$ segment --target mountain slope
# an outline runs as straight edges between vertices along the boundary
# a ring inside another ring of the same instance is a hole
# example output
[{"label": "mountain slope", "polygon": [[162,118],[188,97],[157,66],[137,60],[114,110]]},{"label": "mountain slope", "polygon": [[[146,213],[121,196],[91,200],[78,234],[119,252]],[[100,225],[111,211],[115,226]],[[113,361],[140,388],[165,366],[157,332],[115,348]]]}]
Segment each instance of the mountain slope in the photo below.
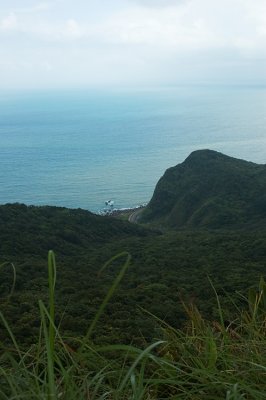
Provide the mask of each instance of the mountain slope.
[{"label": "mountain slope", "polygon": [[266,166],[253,163],[233,158],[211,150],[200,150],[194,152],[182,163],[167,170],[156,186],[153,196],[142,216],[142,222],[155,222],[166,226],[179,228],[183,227],[190,228],[202,227],[211,228],[236,228],[246,226],[263,226],[266,216]]},{"label": "mountain slope", "polygon": [[[257,231],[229,232],[210,232],[201,230],[189,231],[174,231],[158,234],[140,226],[112,218],[96,216],[84,210],[72,210],[56,207],[30,207],[20,204],[8,204],[0,207],[0,311],[4,313],[14,335],[24,343],[32,343],[34,336],[39,334],[39,299],[47,303],[47,251],[51,249],[55,250],[57,261],[57,275],[56,296],[57,322],[65,335],[69,337],[84,335],[124,262],[125,257],[115,261],[99,274],[101,267],[114,256],[127,250],[131,255],[131,262],[126,274],[97,325],[93,339],[99,344],[116,343],[140,343],[146,347],[147,340],[158,339],[158,328],[157,321],[149,317],[141,308],[146,310],[176,328],[182,324],[185,317],[180,298],[195,299],[207,317],[217,317],[215,294],[206,277],[210,277],[223,302],[224,289],[237,301],[235,292],[243,290],[256,283],[265,271],[266,243],[266,232]],[[4,342],[9,340],[4,327],[0,322],[0,341]],[[5,262],[13,262],[16,271],[15,290],[10,299],[13,284],[13,270],[10,264]]]},{"label": "mountain slope", "polygon": [[95,215],[88,211],[80,209],[69,209],[62,207],[41,206],[41,207],[18,204],[12,204],[0,205],[0,253],[2,257],[7,256],[12,256],[24,254],[34,254],[47,256],[48,249],[54,249],[57,254],[71,255],[89,251],[89,249],[105,245],[107,242],[118,241],[130,237],[142,237],[151,234],[148,230],[140,226],[123,221],[114,218]]}]

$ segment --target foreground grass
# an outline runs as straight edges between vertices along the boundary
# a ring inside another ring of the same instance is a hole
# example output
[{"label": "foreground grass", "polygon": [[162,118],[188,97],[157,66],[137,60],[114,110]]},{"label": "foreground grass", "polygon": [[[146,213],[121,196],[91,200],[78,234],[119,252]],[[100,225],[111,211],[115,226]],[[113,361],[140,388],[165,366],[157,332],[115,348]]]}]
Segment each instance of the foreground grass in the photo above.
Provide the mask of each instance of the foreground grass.
[{"label": "foreground grass", "polygon": [[62,399],[67,400],[88,399],[129,400],[184,399],[188,400],[219,399],[231,400],[250,399],[266,399],[266,286],[262,278],[257,291],[251,288],[246,299],[247,310],[238,310],[238,318],[230,322],[224,320],[218,297],[217,302],[220,316],[219,321],[209,322],[203,319],[197,308],[191,304],[184,304],[189,320],[184,330],[177,330],[158,319],[158,340],[143,349],[122,345],[96,346],[91,339],[96,323],[104,311],[105,307],[129,266],[130,256],[125,252],[111,259],[103,268],[121,258],[126,260],[91,324],[84,338],[63,338],[54,323],[55,309],[55,300],[56,266],[53,252],[49,252],[48,258],[49,284],[49,303],[48,307],[40,301],[39,305],[41,320],[39,338],[36,343],[27,350],[22,349],[13,335],[3,314],[0,314],[0,323],[4,325],[12,343],[10,347],[0,344],[0,399]]}]

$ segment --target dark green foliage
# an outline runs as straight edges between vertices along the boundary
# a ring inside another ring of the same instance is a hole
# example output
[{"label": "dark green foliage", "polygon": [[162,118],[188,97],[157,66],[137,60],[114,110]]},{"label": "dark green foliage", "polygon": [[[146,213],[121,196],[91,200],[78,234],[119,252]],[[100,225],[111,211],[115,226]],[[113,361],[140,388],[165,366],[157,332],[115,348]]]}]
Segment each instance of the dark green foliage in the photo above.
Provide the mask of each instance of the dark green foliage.
[{"label": "dark green foliage", "polygon": [[7,204],[0,207],[0,225],[2,228],[0,234],[0,253],[2,257],[25,254],[46,256],[47,252],[52,248],[58,253],[68,255],[73,255],[102,245],[110,241],[118,240],[124,237],[141,236],[146,236],[149,232],[143,228],[112,218],[98,216],[85,210],[79,209],[74,210],[65,208],[44,206],[44,207],[27,206],[23,204]]},{"label": "dark green foliage", "polygon": [[[265,325],[266,289],[265,282],[266,234],[264,223],[266,215],[266,167],[231,158],[212,151],[199,151],[191,154],[183,164],[168,170],[158,184],[152,199],[142,218],[157,224],[157,231],[113,218],[96,216],[85,210],[72,210],[56,207],[28,207],[22,204],[8,204],[0,207],[0,385],[2,394],[18,393],[18,397],[40,398],[40,393],[48,393],[49,399],[56,390],[65,399],[88,398],[133,399],[226,399],[263,399],[265,390]],[[53,253],[49,252],[50,278],[50,299],[47,290],[46,256],[51,247],[57,255],[56,313],[54,317],[53,283],[55,267]],[[40,335],[40,322],[46,342],[47,352],[43,351]],[[79,353],[80,339],[84,334],[88,341]],[[128,258],[123,268],[117,255],[121,253]],[[127,268],[127,272],[114,294],[114,288]],[[63,339],[55,336],[53,320]],[[22,346],[18,352],[13,334]],[[108,298],[108,293],[113,295],[108,304],[102,300]],[[53,363],[47,363],[48,349]],[[111,259],[111,263],[102,271],[102,266]],[[249,288],[247,299],[241,295]],[[133,344],[143,350],[123,344]],[[183,228],[170,231],[168,227]]]},{"label": "dark green foliage", "polygon": [[[121,252],[129,252],[133,258],[125,278],[101,317],[93,336],[95,343],[130,343],[143,344],[157,337],[158,328],[155,321],[144,310],[157,316],[175,328],[182,326],[186,319],[181,300],[192,300],[199,305],[204,316],[215,319],[219,317],[215,296],[209,281],[210,277],[226,310],[230,311],[225,291],[239,304],[239,296],[235,293],[245,291],[265,275],[266,231],[263,224],[265,211],[264,198],[265,167],[239,160],[206,150],[192,153],[183,164],[168,170],[158,184],[153,198],[143,217],[164,225],[163,233],[110,217],[100,217],[82,209],[73,210],[57,207],[39,207],[11,204],[0,206],[0,264],[5,263],[0,272],[0,306],[12,328],[13,332],[25,342],[31,343],[38,330],[39,318],[38,299],[47,304],[46,277],[46,254],[52,248],[58,257],[57,313],[55,318],[63,333],[69,335],[81,335],[85,333],[89,323],[98,309],[117,273],[118,266],[115,262],[99,276],[99,271],[105,262]],[[13,274],[10,262],[16,265],[16,282],[14,294],[9,298],[13,285]],[[164,229],[167,224],[184,228],[171,232]],[[0,325],[0,339],[5,340],[4,330]],[[211,230],[199,230],[203,226],[215,228]]]},{"label": "dark green foliage", "polygon": [[[129,266],[130,256],[125,252],[115,256],[105,264],[104,269],[122,258],[126,260],[120,267],[116,277],[104,300],[92,320],[84,337],[70,339],[62,336],[60,328],[54,319],[56,279],[57,274],[54,253],[50,251],[48,257],[49,309],[39,300],[40,326],[37,341],[24,349],[16,339],[4,315],[0,311],[0,320],[11,340],[12,346],[8,349],[0,339],[0,399],[53,399],[74,400],[78,399],[143,400],[173,400],[177,399],[192,400],[238,400],[242,399],[265,400],[266,383],[265,379],[266,287],[265,281],[261,277],[258,288],[250,289],[248,297],[243,297],[248,305],[245,310],[233,306],[235,313],[230,316],[229,321],[225,320],[225,310],[221,305],[220,297],[211,282],[219,313],[219,319],[211,321],[206,320],[192,301],[181,302],[189,320],[182,329],[176,329],[161,319],[146,312],[157,323],[159,340],[144,344],[144,349],[129,345],[97,345],[91,340],[91,334],[110,297]],[[147,288],[165,291],[167,285],[153,284]],[[127,318],[129,314],[120,313]]]},{"label": "dark green foliage", "polygon": [[253,163],[233,158],[211,150],[200,150],[192,153],[183,163],[168,169],[158,183],[153,196],[146,209],[142,214],[142,220],[146,222],[154,222],[163,226],[178,228],[197,228],[201,227],[219,229],[223,228],[264,227],[266,220],[266,166]]},{"label": "dark green foliage", "polygon": [[[180,327],[186,319],[180,299],[192,299],[200,306],[204,316],[216,319],[218,315],[215,297],[208,280],[208,276],[212,279],[223,303],[227,302],[224,290],[234,297],[236,291],[243,291],[258,281],[259,277],[265,274],[266,232],[215,232],[201,231],[173,232],[160,235],[141,227],[111,218],[98,217],[82,210],[70,210],[53,207],[28,207],[21,205],[7,205],[0,207],[0,215],[6,222],[0,233],[1,253],[1,261],[11,261],[15,263],[17,274],[15,292],[7,304],[8,295],[12,287],[13,277],[12,269],[7,265],[0,270],[0,307],[11,325],[15,334],[29,344],[37,332],[39,323],[38,300],[42,299],[47,305],[46,260],[47,243],[53,238],[54,248],[58,258],[57,314],[56,319],[64,334],[75,335],[84,334],[117,273],[117,265],[112,265],[99,276],[98,272],[105,262],[113,256],[123,251],[128,251],[132,256],[132,262],[125,277],[100,320],[93,338],[96,343],[133,343],[140,344],[157,336],[157,323],[142,310],[145,309],[166,321],[174,327]],[[73,231],[78,239],[75,244],[69,238],[61,234],[67,229]],[[0,326],[0,340],[6,336]],[[40,257],[36,254],[39,248]]]}]

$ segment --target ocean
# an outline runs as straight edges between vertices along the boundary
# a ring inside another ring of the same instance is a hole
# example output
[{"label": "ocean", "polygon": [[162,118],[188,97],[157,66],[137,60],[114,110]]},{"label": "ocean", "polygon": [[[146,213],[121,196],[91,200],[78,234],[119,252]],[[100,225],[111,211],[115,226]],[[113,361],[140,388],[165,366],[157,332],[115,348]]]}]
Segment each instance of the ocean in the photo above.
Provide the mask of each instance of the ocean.
[{"label": "ocean", "polygon": [[35,205],[52,205],[86,209],[95,212],[101,212],[105,207],[105,201],[112,200],[115,208],[128,208],[137,206],[149,201],[153,193],[156,183],[166,169],[181,162],[194,150],[206,148],[216,150],[232,156],[259,163],[266,163],[266,87],[252,86],[181,86],[172,88],[140,89],[49,91],[1,92],[0,97],[0,204],[17,202]]}]

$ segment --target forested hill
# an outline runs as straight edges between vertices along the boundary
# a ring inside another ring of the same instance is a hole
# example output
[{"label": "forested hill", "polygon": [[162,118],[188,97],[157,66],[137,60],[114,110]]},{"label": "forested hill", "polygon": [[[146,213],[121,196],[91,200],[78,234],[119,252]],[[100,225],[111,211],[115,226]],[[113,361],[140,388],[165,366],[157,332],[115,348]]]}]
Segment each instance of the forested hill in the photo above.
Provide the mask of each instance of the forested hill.
[{"label": "forested hill", "polygon": [[[237,382],[241,384],[238,398],[263,399],[265,380],[263,375],[265,339],[265,323],[262,319],[263,290],[256,296],[257,283],[265,273],[266,241],[265,218],[265,167],[228,157],[209,151],[199,151],[191,154],[183,164],[168,170],[159,182],[145,214],[146,220],[162,224],[165,229],[153,231],[141,225],[134,224],[111,217],[101,217],[84,210],[45,206],[41,207],[12,204],[0,205],[0,373],[0,398],[47,398],[47,365],[54,364],[58,394],[73,393],[72,398],[85,399],[92,393],[92,397],[103,398],[105,392],[109,398],[145,398],[160,399],[195,398],[195,394],[202,393],[201,399],[228,398],[230,384],[236,394]],[[44,306],[51,310],[51,293],[48,289],[47,268],[47,253],[51,248],[55,251],[57,263],[55,293],[55,326],[59,329],[53,349],[57,352],[54,363],[46,360],[52,352],[53,331],[47,332]],[[107,294],[120,278],[126,252],[132,256],[126,272],[94,327],[94,324]],[[264,229],[226,230],[209,230],[204,227],[252,226]],[[122,383],[128,378],[129,383],[124,392],[118,391],[117,376]],[[84,353],[77,350],[85,334],[86,339]],[[33,396],[32,382],[43,385],[43,392],[36,385],[36,397]],[[69,384],[72,378],[76,381],[77,393]],[[247,300],[243,300],[248,288],[253,287]],[[217,385],[217,376],[223,376],[224,383]],[[185,229],[167,229],[167,225],[181,227]],[[185,373],[177,379],[177,368]],[[90,392],[94,381],[98,392]],[[13,387],[18,388],[19,395],[14,395]],[[108,385],[115,386],[111,393]],[[246,330],[247,323],[253,330]]]},{"label": "forested hill", "polygon": [[253,163],[227,156],[221,153],[209,150],[200,150],[194,152],[182,163],[167,170],[156,186],[153,196],[142,216],[143,222],[155,222],[165,226],[180,228],[231,228],[235,229],[244,227],[257,228],[265,226],[266,214],[266,166]]},{"label": "forested hill", "polygon": [[[24,343],[32,343],[38,331],[40,321],[38,303],[41,298],[47,305],[47,253],[50,248],[55,251],[57,262],[56,307],[56,321],[64,335],[76,336],[83,335],[122,266],[124,258],[117,260],[99,275],[99,271],[104,264],[113,257],[127,250],[131,256],[130,267],[110,302],[95,331],[94,340],[98,343],[135,343],[143,345],[146,340],[152,341],[158,335],[156,319],[148,317],[143,308],[176,328],[184,324],[185,314],[179,298],[194,298],[206,317],[213,318],[217,317],[216,297],[207,277],[210,277],[218,293],[223,295],[225,289],[236,302],[235,291],[246,291],[249,286],[256,284],[265,271],[266,232],[248,230],[240,232],[230,231],[163,231],[163,235],[138,225],[108,217],[100,217],[82,209],[73,210],[57,207],[38,207],[19,204],[7,204],[0,207],[0,310],[4,315],[17,339]],[[8,341],[5,327],[0,322],[0,341]],[[10,298],[14,278],[11,266],[8,261],[13,263],[16,271],[15,290]]]},{"label": "forested hill", "polygon": [[11,256],[11,258],[17,255],[26,254],[42,256],[46,257],[48,249],[54,249],[57,254],[68,255],[77,255],[96,247],[101,247],[109,242],[118,241],[131,237],[141,237],[153,234],[150,231],[140,226],[109,217],[104,217],[93,214],[88,211],[80,209],[69,209],[61,207],[56,207],[44,206],[40,207],[32,206],[27,206],[23,204],[8,204],[0,206],[0,253],[2,259]]}]

